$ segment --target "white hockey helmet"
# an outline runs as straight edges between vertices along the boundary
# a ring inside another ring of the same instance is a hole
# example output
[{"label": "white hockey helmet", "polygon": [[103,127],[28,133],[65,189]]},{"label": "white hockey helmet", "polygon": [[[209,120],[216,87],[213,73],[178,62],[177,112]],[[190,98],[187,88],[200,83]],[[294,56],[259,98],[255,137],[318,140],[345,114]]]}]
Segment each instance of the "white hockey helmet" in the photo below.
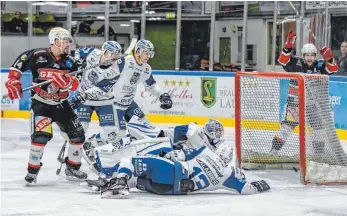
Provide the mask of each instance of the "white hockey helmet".
[{"label": "white hockey helmet", "polygon": [[111,56],[111,54],[117,54],[117,55],[122,53],[122,48],[120,44],[115,41],[107,41],[102,45],[101,50],[103,53],[108,52],[109,56]]},{"label": "white hockey helmet", "polygon": [[154,45],[148,40],[142,39],[138,41],[135,46],[135,54],[139,51],[140,55],[142,52],[146,52],[149,53],[151,59],[152,58],[153,58],[155,54],[154,49]]},{"label": "white hockey helmet", "polygon": [[219,143],[224,140],[224,127],[221,122],[218,121],[213,119],[209,119],[205,124],[203,127],[204,132],[209,139],[211,145],[215,146],[213,147],[218,147]]},{"label": "white hockey helmet", "polygon": [[307,43],[309,44],[305,44],[302,48],[301,51],[303,58],[304,56],[304,54],[311,53],[313,53],[317,55],[317,49],[315,45],[310,43]]},{"label": "white hockey helmet", "polygon": [[68,40],[70,41],[70,44],[73,40],[71,34],[68,30],[65,29],[60,27],[55,27],[50,30],[49,35],[48,34],[50,44],[55,44],[55,40],[61,40],[59,41]]}]

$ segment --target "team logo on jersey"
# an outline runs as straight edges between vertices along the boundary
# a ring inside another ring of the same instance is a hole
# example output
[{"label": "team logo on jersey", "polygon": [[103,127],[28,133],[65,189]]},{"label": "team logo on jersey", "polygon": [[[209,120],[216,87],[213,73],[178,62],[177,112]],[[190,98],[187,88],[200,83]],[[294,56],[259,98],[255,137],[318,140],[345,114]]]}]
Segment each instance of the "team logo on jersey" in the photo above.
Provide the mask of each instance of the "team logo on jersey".
[{"label": "team logo on jersey", "polygon": [[88,79],[91,83],[95,84],[97,82],[98,78],[99,78],[97,73],[95,71],[91,71],[88,75]]},{"label": "team logo on jersey", "polygon": [[46,63],[47,61],[47,59],[45,57],[39,56],[39,58],[38,58],[36,63]]},{"label": "team logo on jersey", "polygon": [[59,89],[59,88],[55,86],[55,85],[51,83],[51,85],[50,83],[47,87],[47,92],[50,94],[56,93]]},{"label": "team logo on jersey", "polygon": [[23,55],[22,55],[20,59],[23,61],[25,61],[27,59],[27,55],[25,54]]},{"label": "team logo on jersey", "polygon": [[201,78],[201,101],[204,106],[208,108],[211,108],[216,102],[216,87],[217,81],[216,83],[216,78],[212,78],[205,77]]},{"label": "team logo on jersey", "polygon": [[130,80],[130,84],[133,85],[137,83],[140,77],[140,73],[134,72],[134,73]]}]

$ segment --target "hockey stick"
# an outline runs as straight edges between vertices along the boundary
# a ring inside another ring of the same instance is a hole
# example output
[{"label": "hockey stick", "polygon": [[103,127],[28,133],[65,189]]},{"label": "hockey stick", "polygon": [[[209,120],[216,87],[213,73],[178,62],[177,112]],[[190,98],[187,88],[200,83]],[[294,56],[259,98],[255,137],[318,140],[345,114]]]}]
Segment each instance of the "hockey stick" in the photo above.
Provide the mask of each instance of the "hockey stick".
[{"label": "hockey stick", "polygon": [[[127,50],[121,55],[116,58],[107,60],[103,63],[97,64],[88,68],[83,69],[79,70],[69,73],[69,75],[75,75],[100,66],[107,65],[118,59],[125,57],[130,54],[130,53],[134,48],[136,44],[137,40],[136,38],[133,38]],[[52,82],[52,80],[48,80],[38,84],[22,89],[22,92],[24,92],[40,86],[48,84]],[[2,100],[3,99],[8,97],[8,94],[3,94],[2,96]]]},{"label": "hockey stick", "polygon": [[295,11],[297,16],[301,19],[306,28],[308,29],[309,33],[311,33],[312,37],[316,40],[316,37],[306,22],[301,16],[299,12],[292,3],[291,1],[288,1],[293,10]]},{"label": "hockey stick", "polygon": [[60,163],[60,168],[57,169],[56,174],[57,175],[59,175],[61,171],[62,167],[62,165],[64,162],[64,156],[67,143],[67,141],[65,141],[61,149],[59,154],[58,155],[57,159]]}]

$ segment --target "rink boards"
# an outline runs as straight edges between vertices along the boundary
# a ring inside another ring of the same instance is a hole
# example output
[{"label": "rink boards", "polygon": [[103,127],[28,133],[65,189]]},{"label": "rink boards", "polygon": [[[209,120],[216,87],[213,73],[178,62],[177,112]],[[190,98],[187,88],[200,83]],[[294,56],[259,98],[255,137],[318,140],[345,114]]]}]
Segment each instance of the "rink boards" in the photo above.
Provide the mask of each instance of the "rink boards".
[{"label": "rink boards", "polygon": [[[138,88],[135,100],[146,114],[148,118],[151,122],[162,123],[169,123],[182,124],[190,122],[196,122],[202,125],[210,116],[219,120],[226,126],[234,127],[234,72],[212,72],[190,71],[153,71],[153,75],[162,90],[169,93],[173,101],[173,107],[169,110],[161,110],[159,101],[152,95],[145,91],[141,84]],[[347,77],[330,76],[330,80],[329,89],[330,101],[339,138],[347,141]],[[29,109],[30,105],[29,92],[25,92],[23,98],[19,100],[12,101],[8,99],[2,99],[1,104],[2,116],[8,118],[29,118]],[[284,101],[278,97],[269,98],[267,105],[279,105],[278,113],[273,114],[273,119],[268,119],[267,122],[261,122],[261,125],[268,124],[276,131],[279,127],[279,121]],[[4,86],[7,78],[8,69],[1,69],[1,92],[8,92]],[[31,85],[31,77],[29,73],[23,73],[21,80],[24,87]],[[280,84],[277,86],[271,86],[271,88],[280,88]],[[260,125],[251,122],[247,125]],[[97,121],[95,113],[92,118]],[[259,116],[254,116],[255,122]]]}]

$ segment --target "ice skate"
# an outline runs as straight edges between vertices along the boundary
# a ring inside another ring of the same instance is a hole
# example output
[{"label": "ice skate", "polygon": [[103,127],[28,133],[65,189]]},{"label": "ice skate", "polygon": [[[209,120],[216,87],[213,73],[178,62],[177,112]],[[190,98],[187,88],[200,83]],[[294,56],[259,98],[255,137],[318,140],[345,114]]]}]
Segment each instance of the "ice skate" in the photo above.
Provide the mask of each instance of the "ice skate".
[{"label": "ice skate", "polygon": [[28,173],[25,177],[26,185],[30,185],[36,183],[37,179],[37,176],[39,172],[41,167],[42,167],[42,163],[40,163],[40,168],[36,168],[28,167]]},{"label": "ice skate", "polygon": [[114,178],[110,180],[109,185],[108,187],[104,189],[101,193],[101,197],[104,198],[120,198],[126,196],[127,196],[131,193],[129,193],[129,188],[127,182],[127,178],[125,177],[122,177],[118,178]]},{"label": "ice skate", "polygon": [[100,178],[96,180],[88,180],[88,179],[81,183],[80,186],[88,190],[95,192],[99,192],[107,188],[108,184],[108,181],[106,179],[98,177]]},{"label": "ice skate", "polygon": [[86,180],[88,176],[87,175],[86,173],[80,170],[79,170],[81,165],[73,165],[68,162],[68,158],[66,157],[65,159],[66,167],[65,171],[66,179],[70,181],[82,181]]}]

